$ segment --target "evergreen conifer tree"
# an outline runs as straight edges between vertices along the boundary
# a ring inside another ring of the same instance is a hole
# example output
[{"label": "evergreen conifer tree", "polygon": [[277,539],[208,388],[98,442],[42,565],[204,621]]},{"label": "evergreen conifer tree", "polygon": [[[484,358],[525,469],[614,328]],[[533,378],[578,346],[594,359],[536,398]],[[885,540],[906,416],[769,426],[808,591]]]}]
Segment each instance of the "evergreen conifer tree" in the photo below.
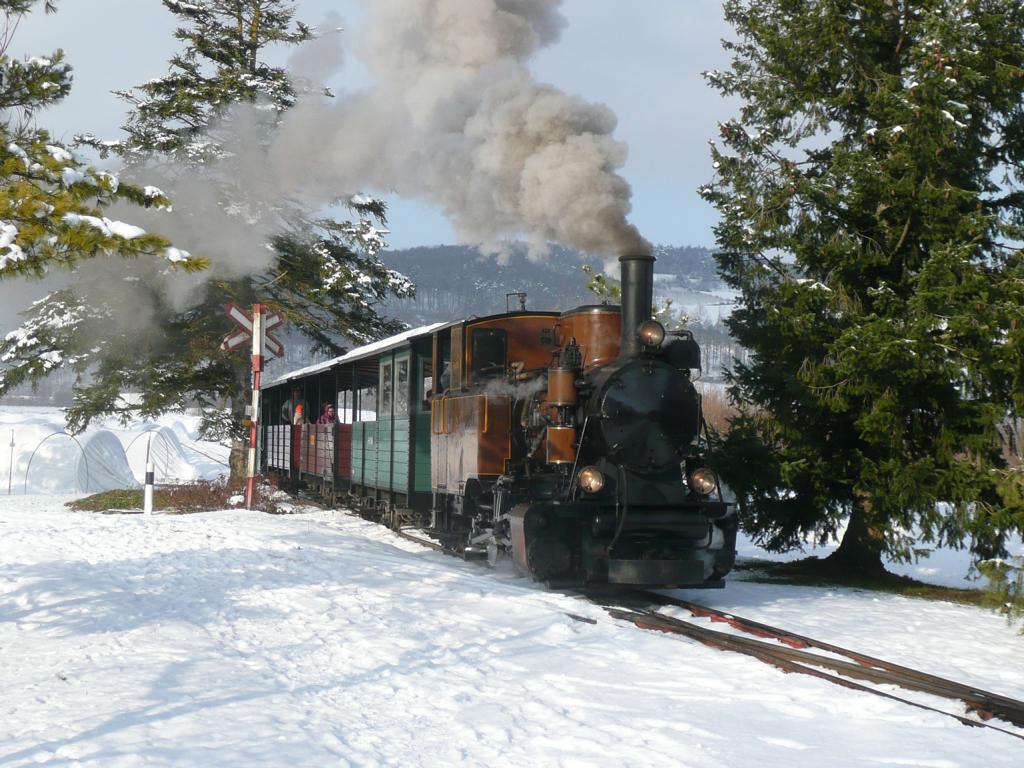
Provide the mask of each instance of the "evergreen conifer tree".
[{"label": "evergreen conifer tree", "polygon": [[[7,55],[18,20],[36,4],[33,0],[0,0],[0,114],[0,173],[4,182],[0,191],[0,280],[21,276],[40,277],[53,267],[71,267],[94,256],[115,254],[127,257],[151,256],[190,268],[202,268],[203,262],[173,248],[166,239],[129,224],[103,217],[105,210],[119,200],[148,207],[165,207],[169,202],[159,189],[126,184],[111,174],[87,166],[75,154],[35,124],[35,113],[62,100],[71,89],[71,69],[60,50],[46,56],[20,60]],[[55,2],[44,2],[47,13],[56,10]]]},{"label": "evergreen conifer tree", "polygon": [[913,555],[915,529],[927,540],[959,545],[970,539],[980,555],[1001,549],[1003,535],[1024,523],[1020,471],[1007,466],[1000,449],[999,426],[1024,406],[1024,267],[1020,245],[1024,238],[1024,11],[1018,0],[870,0],[854,4],[826,0],[725,0],[725,13],[736,32],[730,69],[705,73],[713,87],[741,102],[739,117],[720,125],[721,139],[712,149],[716,178],[700,192],[722,215],[716,230],[720,274],[740,295],[729,329],[752,354],[749,365],[736,365],[730,391],[745,409],[724,442],[721,463],[726,479],[738,493],[744,527],[771,550],[796,546],[810,533],[824,539],[848,524],[832,564],[879,573],[882,554],[905,558]]},{"label": "evergreen conifer tree", "polygon": [[[295,45],[311,38],[312,30],[294,20],[294,3],[289,0],[162,0],[181,25],[175,33],[185,48],[171,59],[169,74],[119,94],[132,105],[122,141],[105,141],[86,135],[79,142],[122,157],[129,168],[160,168],[168,177],[172,197],[177,180],[195,185],[197,178],[214,190],[218,205],[229,215],[280,222],[265,246],[272,253],[269,267],[244,276],[218,270],[217,253],[210,253],[215,279],[195,289],[202,300],[178,310],[156,271],[135,276],[162,331],[140,335],[135,328],[109,322],[112,311],[80,285],[51,295],[30,313],[24,327],[38,343],[22,350],[21,362],[44,348],[75,349],[77,369],[90,374],[78,383],[68,425],[81,430],[96,416],[114,413],[154,415],[197,402],[212,412],[230,400],[234,418],[228,422],[236,440],[236,458],[240,456],[241,425],[249,379],[248,350],[225,353],[218,347],[231,326],[222,309],[226,303],[263,303],[285,315],[290,332],[312,340],[321,351],[338,355],[347,343],[369,341],[400,329],[400,324],[379,316],[374,308],[388,295],[411,295],[412,285],[401,275],[385,268],[377,256],[384,243],[385,206],[381,201],[354,195],[344,201],[356,215],[355,221],[325,220],[287,203],[252,202],[219,163],[235,153],[234,106],[255,105],[267,118],[261,141],[270,136],[277,117],[295,103],[297,87],[284,69],[267,64],[263,58],[268,45]],[[56,308],[77,318],[76,323],[51,323]],[[126,389],[140,392],[131,404],[119,397]],[[212,418],[207,426],[223,425],[225,421]]]}]

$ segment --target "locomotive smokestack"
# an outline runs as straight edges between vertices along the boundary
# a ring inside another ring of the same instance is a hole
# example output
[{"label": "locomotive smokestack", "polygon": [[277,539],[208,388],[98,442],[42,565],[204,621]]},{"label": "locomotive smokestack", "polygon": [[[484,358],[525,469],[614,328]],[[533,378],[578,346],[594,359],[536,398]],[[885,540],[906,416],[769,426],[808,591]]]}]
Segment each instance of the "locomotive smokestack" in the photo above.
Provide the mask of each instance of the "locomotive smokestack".
[{"label": "locomotive smokestack", "polygon": [[653,266],[656,259],[651,255],[625,255],[620,257],[621,301],[621,336],[620,359],[635,357],[640,354],[641,346],[637,338],[637,331],[641,323],[651,318],[651,311],[653,300]]}]

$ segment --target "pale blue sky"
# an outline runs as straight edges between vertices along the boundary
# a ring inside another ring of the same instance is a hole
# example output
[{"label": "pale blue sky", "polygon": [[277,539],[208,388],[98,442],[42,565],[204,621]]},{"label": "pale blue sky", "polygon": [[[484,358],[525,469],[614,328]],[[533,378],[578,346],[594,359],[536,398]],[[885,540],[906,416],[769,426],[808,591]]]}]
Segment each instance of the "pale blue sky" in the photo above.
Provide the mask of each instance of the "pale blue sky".
[{"label": "pale blue sky", "polygon": [[[618,137],[630,146],[630,159],[623,173],[634,189],[633,219],[647,238],[657,243],[711,245],[715,212],[698,198],[694,189],[712,177],[707,142],[717,134],[716,123],[730,115],[732,108],[706,86],[699,72],[728,64],[719,40],[730,32],[722,18],[720,0],[565,0],[563,10],[570,23],[560,42],[537,57],[532,68],[539,77],[568,91],[608,105],[619,115]],[[41,55],[61,46],[76,71],[72,95],[61,105],[39,115],[39,122],[65,140],[76,132],[91,131],[102,137],[116,138],[126,108],[109,91],[131,86],[166,72],[166,61],[178,45],[172,34],[175,21],[158,0],[59,0],[59,13],[48,17],[37,11],[24,20],[8,53]],[[390,243],[397,248],[454,241],[446,221],[436,212],[414,201],[392,199]],[[316,25],[331,10],[342,15],[354,48],[358,46],[360,5],[371,0],[299,0],[299,18]],[[363,75],[355,65],[335,86],[340,90],[362,86]]]}]

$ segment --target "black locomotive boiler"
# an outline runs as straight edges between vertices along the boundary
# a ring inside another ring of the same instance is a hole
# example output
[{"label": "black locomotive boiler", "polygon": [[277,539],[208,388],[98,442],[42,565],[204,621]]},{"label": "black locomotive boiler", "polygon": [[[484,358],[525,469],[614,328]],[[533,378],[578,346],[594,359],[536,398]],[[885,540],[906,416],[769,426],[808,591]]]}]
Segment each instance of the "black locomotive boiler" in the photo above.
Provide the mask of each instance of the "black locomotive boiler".
[{"label": "black locomotive boiler", "polygon": [[735,560],[736,517],[723,500],[715,473],[706,463],[707,444],[699,396],[691,376],[700,366],[700,349],[688,331],[669,333],[651,316],[654,257],[640,255],[621,257],[622,306],[584,306],[565,312],[513,312],[417,329],[279,379],[267,388],[265,399],[270,405],[301,400],[336,404],[340,424],[272,424],[264,427],[265,470],[318,489],[330,499],[355,504],[395,526],[419,528],[462,556],[498,560],[507,556],[536,579],[559,585],[610,584],[672,586],[719,586]]}]

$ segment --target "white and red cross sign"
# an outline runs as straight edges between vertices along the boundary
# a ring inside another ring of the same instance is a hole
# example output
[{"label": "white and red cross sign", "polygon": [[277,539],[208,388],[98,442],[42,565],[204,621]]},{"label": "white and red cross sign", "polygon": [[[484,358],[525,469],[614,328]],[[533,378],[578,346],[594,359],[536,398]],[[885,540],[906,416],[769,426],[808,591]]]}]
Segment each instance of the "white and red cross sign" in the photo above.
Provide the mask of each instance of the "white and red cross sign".
[{"label": "white and red cross sign", "polygon": [[[252,340],[253,326],[252,312],[234,303],[225,305],[225,312],[240,328],[226,336],[221,346],[223,350],[228,351],[238,348]],[[265,349],[279,358],[283,356],[283,345],[270,332],[283,324],[283,316],[278,312],[263,313],[262,327]]]},{"label": "white and red cross sign", "polygon": [[261,375],[264,365],[264,351],[266,350],[279,357],[283,356],[283,345],[269,333],[283,324],[283,316],[278,312],[267,312],[262,304],[255,303],[251,312],[231,302],[225,306],[225,313],[239,326],[239,330],[228,335],[221,344],[222,349],[230,351],[252,340],[252,398],[250,411],[249,438],[245,503],[247,509],[253,509],[255,501],[257,458],[261,401]]}]

